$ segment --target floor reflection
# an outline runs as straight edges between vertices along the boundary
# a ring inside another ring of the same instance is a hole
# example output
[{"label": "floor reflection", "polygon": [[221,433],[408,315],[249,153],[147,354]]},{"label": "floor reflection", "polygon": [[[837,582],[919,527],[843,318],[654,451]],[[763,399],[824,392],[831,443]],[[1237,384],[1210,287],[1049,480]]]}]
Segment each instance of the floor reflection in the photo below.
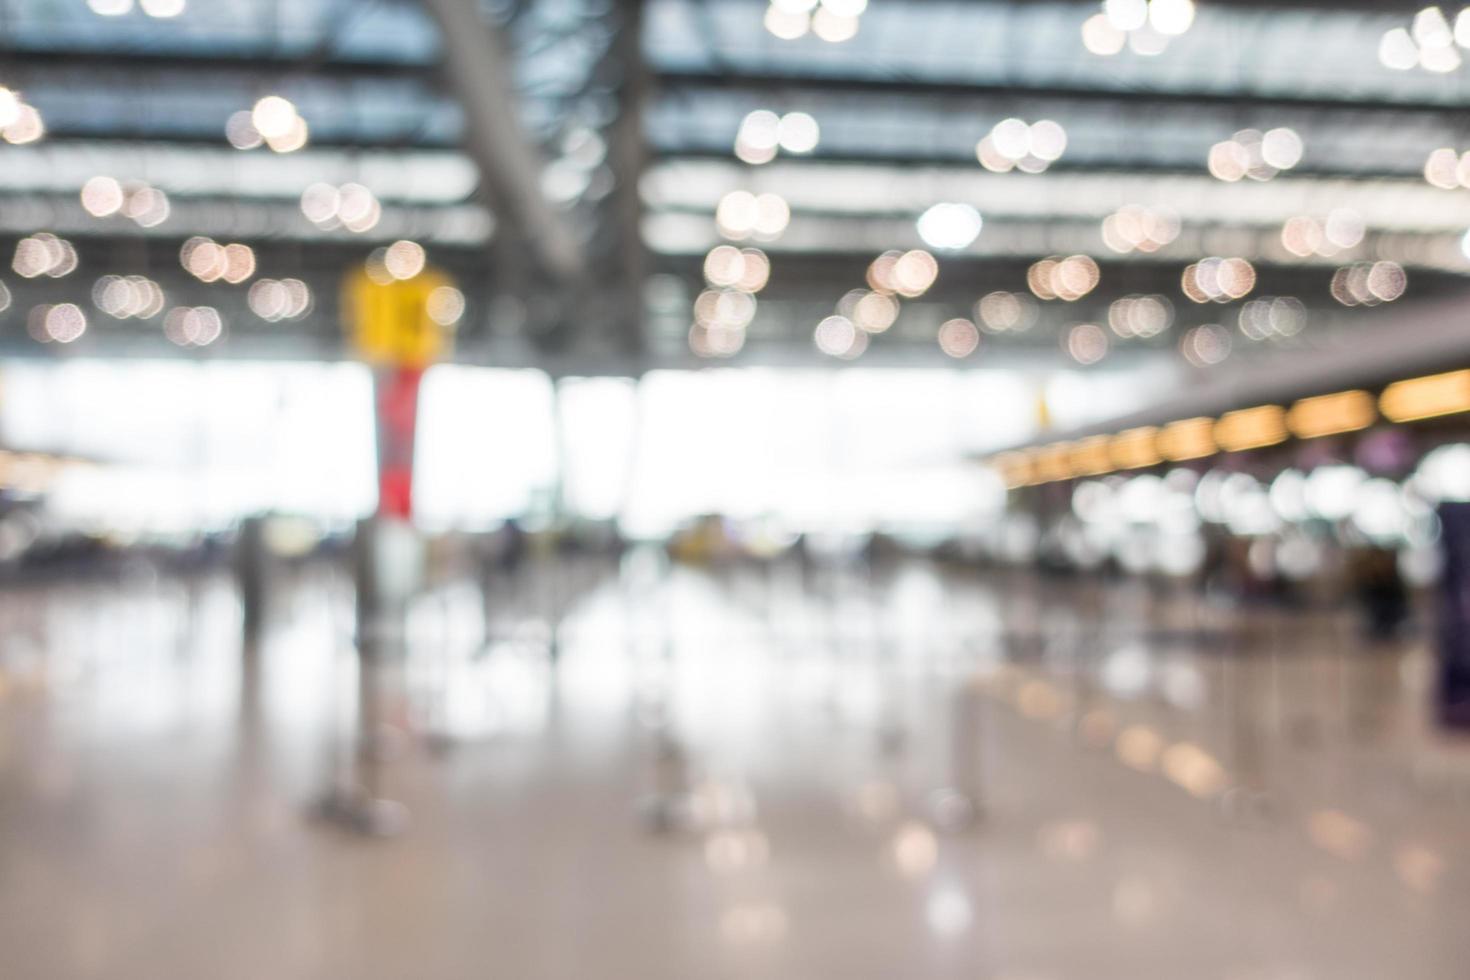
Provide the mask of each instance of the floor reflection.
[{"label": "floor reflection", "polygon": [[461,976],[470,962],[519,977],[637,976],[946,977],[1071,980],[1153,977],[1459,979],[1469,943],[1460,922],[1470,905],[1470,754],[1428,726],[1428,658],[1422,644],[1366,649],[1340,610],[1220,609],[1186,592],[945,569],[926,563],[816,569],[787,564],[695,570],[639,554],[621,564],[574,557],[492,583],[446,582],[412,604],[402,653],[384,663],[373,756],[385,793],[408,804],[413,825],[397,840],[364,841],[311,818],[313,804],[354,756],[359,691],[350,582],[334,567],[299,569],[276,584],[259,646],[241,650],[239,602],[227,578],[172,579],[140,569],[119,581],[15,589],[0,595],[0,939],[26,976]]}]

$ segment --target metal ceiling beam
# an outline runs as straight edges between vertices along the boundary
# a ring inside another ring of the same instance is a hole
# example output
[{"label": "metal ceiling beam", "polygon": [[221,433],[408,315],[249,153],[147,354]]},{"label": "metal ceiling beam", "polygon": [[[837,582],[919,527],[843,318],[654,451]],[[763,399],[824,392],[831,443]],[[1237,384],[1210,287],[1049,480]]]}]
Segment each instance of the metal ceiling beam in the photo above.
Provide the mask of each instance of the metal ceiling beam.
[{"label": "metal ceiling beam", "polygon": [[[842,149],[832,150],[820,145],[816,150],[800,159],[817,163],[864,166],[888,166],[905,170],[917,167],[960,166],[970,168],[980,167],[973,152],[946,152],[920,153],[910,147],[890,152],[878,151],[858,152]],[[1155,175],[1161,177],[1197,177],[1204,171],[1206,162],[1202,159],[1190,165],[1141,157],[1079,160],[1064,158],[1048,166],[1047,173],[1095,173],[1102,171]],[[1414,166],[1396,170],[1377,169],[1371,170],[1327,167],[1306,162],[1289,171],[1293,178],[1364,181],[1403,180],[1423,181],[1423,166]],[[688,140],[675,144],[667,143],[653,146],[654,163],[689,160],[731,161],[734,157],[730,143],[696,142]]]},{"label": "metal ceiling beam", "polygon": [[607,162],[614,180],[614,189],[601,209],[604,227],[603,249],[608,249],[605,290],[615,304],[615,328],[623,349],[636,352],[643,348],[643,285],[649,271],[649,256],[641,233],[644,205],[638,185],[652,155],[646,142],[644,115],[650,92],[650,74],[641,49],[645,0],[623,0],[616,10],[615,35],[598,70],[608,76],[617,94],[618,117],[607,127]]},{"label": "metal ceiling beam", "polygon": [[495,232],[495,220],[476,203],[427,204],[385,203],[378,224],[364,233],[353,233],[344,229],[322,230],[306,221],[296,200],[210,196],[171,195],[169,219],[152,228],[141,228],[118,216],[100,219],[83,210],[75,194],[31,190],[17,191],[0,190],[0,241],[42,229],[68,238],[134,241],[180,241],[195,234],[248,242],[298,243],[313,249],[332,244],[352,248],[361,253],[377,245],[403,238],[416,238],[436,253],[440,249],[483,249]]},{"label": "metal ceiling beam", "polygon": [[466,149],[477,164],[497,214],[503,218],[513,236],[525,242],[538,267],[552,279],[566,282],[582,278],[588,266],[582,246],[563,214],[552,209],[541,190],[542,159],[522,126],[507,48],[499,32],[482,18],[477,0],[423,0],[441,28],[445,71],[464,108]]},{"label": "metal ceiling beam", "polygon": [[[120,144],[136,144],[143,143],[206,149],[217,149],[225,145],[223,127],[218,125],[187,130],[176,128],[167,131],[135,129],[109,121],[92,127],[65,125],[52,126],[48,120],[45,144],[114,141]],[[462,140],[422,134],[415,129],[380,138],[311,133],[309,144],[311,149],[365,151],[459,150],[462,145]]]},{"label": "metal ceiling beam", "polygon": [[[987,98],[1019,98],[1102,103],[1237,107],[1245,105],[1273,108],[1352,112],[1411,112],[1433,114],[1460,114],[1470,108],[1470,101],[1451,88],[1449,98],[1394,100],[1355,96],[1329,97],[1236,88],[1222,90],[1053,85],[1018,82],[979,82],[961,79],[867,76],[782,70],[756,72],[736,67],[702,71],[654,67],[655,86],[664,92],[733,91],[747,90],[767,94],[795,93],[825,97],[881,96],[959,100]],[[441,84],[441,65],[388,59],[311,59],[309,52],[287,52],[271,49],[204,54],[174,51],[107,51],[0,47],[0,70],[10,82],[80,71],[106,73],[175,72],[179,73],[242,74],[280,79],[298,76],[352,82],[410,81],[432,86]],[[476,16],[474,31],[493,30]],[[434,9],[449,0],[424,0]]]},{"label": "metal ceiling beam", "polygon": [[438,66],[432,63],[389,59],[319,58],[311,50],[291,51],[274,47],[203,53],[157,50],[4,47],[0,47],[0,69],[8,79],[17,73],[25,76],[34,73],[52,74],[82,70],[100,72],[165,72],[222,74],[235,73],[284,78],[300,74],[333,79],[373,81],[396,80],[435,82],[439,77]]},{"label": "metal ceiling beam", "polygon": [[1462,115],[1470,106],[1462,97],[1440,100],[1397,100],[1306,96],[1284,91],[1128,88],[1113,85],[1095,86],[1039,85],[1013,81],[991,83],[958,79],[898,77],[874,77],[783,71],[709,71],[661,70],[656,77],[664,92],[749,91],[767,95],[796,94],[826,98],[882,97],[936,99],[960,102],[984,99],[1037,99],[1097,104],[1127,103],[1131,106],[1243,106],[1320,111],[1449,114]]},{"label": "metal ceiling beam", "polygon": [[[47,129],[47,143],[64,143],[112,141],[217,149],[222,145],[222,130],[218,125],[193,131],[151,131],[131,133],[110,123],[91,128],[60,126]],[[822,163],[885,166],[904,169],[948,165],[977,166],[973,153],[919,153],[910,148],[894,152],[854,152],[820,147],[804,159]],[[369,138],[311,134],[310,148],[322,150],[453,150],[461,148],[463,140],[405,131],[388,138]],[[1078,161],[1064,158],[1048,167],[1049,173],[1087,173],[1102,170],[1155,175],[1162,177],[1199,175],[1204,163],[1188,166],[1143,158]],[[1407,167],[1400,170],[1333,168],[1306,162],[1290,171],[1295,177],[1331,180],[1387,180],[1422,179],[1422,167]],[[683,141],[676,143],[654,143],[645,150],[650,163],[690,160],[730,161],[735,158],[729,145]]]},{"label": "metal ceiling beam", "polygon": [[[482,173],[482,187],[515,234],[525,242],[533,263],[554,280],[578,278],[586,267],[580,244],[561,215],[548,206],[540,189],[541,161],[521,125],[509,58],[492,28],[481,20],[474,0],[425,0],[445,35],[443,68],[465,108],[464,143]],[[24,86],[85,71],[134,77],[150,73],[208,73],[212,85],[230,73],[281,80],[296,77],[346,82],[419,82],[436,89],[440,82],[440,65],[404,61],[320,58],[311,51],[252,50],[209,55],[184,52],[107,52],[0,48],[0,69],[8,83]],[[49,137],[60,140],[119,136],[152,141],[219,145],[218,131],[119,132],[115,123],[100,131],[55,127]],[[313,145],[348,148],[444,146],[444,141],[408,131],[383,141],[314,137]]]},{"label": "metal ceiling beam", "polygon": [[1378,182],[1301,178],[1287,173],[1267,182],[1223,183],[1202,172],[1164,180],[1157,175],[1105,170],[1017,175],[992,174],[976,166],[900,169],[884,166],[863,167],[802,160],[778,161],[753,169],[732,160],[667,163],[652,169],[643,180],[643,194],[652,209],[701,208],[712,216],[722,196],[735,187],[776,188],[793,211],[860,214],[909,212],[913,217],[934,201],[964,201],[980,209],[987,220],[1012,216],[1103,218],[1125,201],[1170,208],[1187,222],[1267,225],[1301,214],[1323,217],[1336,207],[1354,209],[1371,229],[1400,232],[1441,232],[1461,234],[1470,223],[1470,200],[1413,178]]}]

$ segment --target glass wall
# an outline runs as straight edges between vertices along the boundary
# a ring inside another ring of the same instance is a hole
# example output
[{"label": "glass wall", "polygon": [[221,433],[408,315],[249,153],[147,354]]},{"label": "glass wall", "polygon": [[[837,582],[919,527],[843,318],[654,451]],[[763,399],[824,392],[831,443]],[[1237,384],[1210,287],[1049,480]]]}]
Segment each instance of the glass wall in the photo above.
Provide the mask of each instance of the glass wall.
[{"label": "glass wall", "polygon": [[[651,372],[636,381],[624,378],[552,378],[540,371],[442,365],[429,370],[422,386],[415,466],[416,517],[428,530],[485,529],[510,516],[561,514],[595,520],[617,518],[626,534],[658,537],[694,516],[771,517],[796,530],[889,528],[952,529],[994,516],[1002,505],[1000,487],[972,457],[1032,436],[1045,415],[1125,409],[1117,379],[1082,374],[1033,376],[1018,370],[876,370],[816,371],[764,368]],[[0,445],[11,450],[57,453],[86,461],[61,471],[44,504],[52,519],[81,529],[163,534],[224,528],[243,515],[264,511],[300,514],[340,527],[371,511],[375,498],[371,374],[359,364],[79,360],[11,363],[0,376]]]},{"label": "glass wall", "polygon": [[270,510],[310,515],[330,524],[344,524],[371,510],[375,500],[371,380],[360,365],[307,363],[78,361],[63,363],[11,362],[0,376],[0,442],[8,449],[49,452],[78,457],[90,464],[60,469],[45,501],[49,515],[84,530],[165,533],[223,528],[244,514]]}]

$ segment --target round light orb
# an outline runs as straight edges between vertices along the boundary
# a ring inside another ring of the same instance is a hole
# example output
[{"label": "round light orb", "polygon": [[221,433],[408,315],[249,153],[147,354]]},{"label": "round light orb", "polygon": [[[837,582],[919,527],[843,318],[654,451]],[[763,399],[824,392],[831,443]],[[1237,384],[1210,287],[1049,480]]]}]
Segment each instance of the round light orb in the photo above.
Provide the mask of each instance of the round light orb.
[{"label": "round light orb", "polygon": [[729,245],[720,245],[712,249],[706,256],[703,266],[704,278],[709,285],[717,287],[730,287],[735,285],[743,275],[745,270],[745,259],[741,250]]},{"label": "round light orb", "polygon": [[414,278],[422,272],[426,263],[426,254],[424,248],[417,243],[409,240],[399,240],[387,247],[383,260],[384,266],[394,279],[407,280]]},{"label": "round light orb", "polygon": [[440,326],[449,327],[457,324],[463,315],[466,305],[465,298],[462,292],[453,286],[439,286],[432,290],[426,300],[426,310],[428,317]]},{"label": "round light orb", "polygon": [[1408,31],[1404,27],[1389,29],[1381,38],[1378,48],[1378,59],[1383,66],[1392,70],[1403,71],[1410,70],[1418,66],[1420,58],[1419,48]]},{"label": "round light orb", "polygon": [[744,142],[743,138],[737,137],[734,147],[734,152],[737,158],[743,162],[752,165],[760,165],[768,163],[775,159],[777,155],[777,146],[753,146]]},{"label": "round light orb", "polygon": [[105,217],[115,214],[123,207],[124,195],[121,185],[114,177],[98,175],[88,179],[81,188],[80,197],[83,208],[93,217]]},{"label": "round light orb", "polygon": [[980,342],[979,331],[974,323],[965,318],[956,318],[947,321],[940,326],[937,338],[940,349],[948,356],[957,359],[964,358],[975,352]]},{"label": "round light orb", "polygon": [[232,242],[223,248],[225,267],[221,277],[226,282],[232,284],[242,283],[254,274],[256,267],[256,259],[253,250],[247,245]]},{"label": "round light orb", "polygon": [[1073,326],[1064,336],[1064,349],[1076,362],[1085,366],[1100,362],[1108,354],[1109,344],[1106,332],[1096,324],[1083,323]]},{"label": "round light orb", "polygon": [[263,138],[253,122],[253,113],[248,110],[238,110],[227,119],[225,130],[228,142],[237,149],[246,150],[257,148],[263,144]]},{"label": "round light orb", "polygon": [[891,327],[896,321],[900,311],[899,303],[892,296],[880,293],[858,291],[863,294],[854,303],[850,317],[858,327],[868,333],[882,333]]},{"label": "round light orb", "polygon": [[841,15],[833,12],[825,6],[820,6],[811,17],[811,30],[821,40],[831,43],[841,43],[849,40],[858,34],[860,21],[858,17]]},{"label": "round light orb", "polygon": [[1018,118],[1007,118],[996,124],[991,131],[990,136],[992,144],[1000,155],[1011,161],[1018,161],[1031,152],[1030,129],[1025,122]]},{"label": "round light orb", "polygon": [[814,343],[821,352],[830,356],[841,357],[846,356],[856,344],[860,332],[848,318],[838,315],[823,318],[814,330]]},{"label": "round light orb", "polygon": [[294,104],[283,96],[271,95],[258,99],[251,112],[251,122],[257,132],[262,138],[267,140],[284,138],[293,131],[300,117]]},{"label": "round light orb", "polygon": [[2,130],[5,141],[15,145],[23,145],[39,141],[46,134],[45,126],[39,111],[29,104],[21,103],[17,118]]},{"label": "round light orb", "polygon": [[7,127],[13,124],[19,120],[23,103],[19,95],[14,91],[5,87],[0,87],[0,128]]},{"label": "round light orb", "polygon": [[291,153],[303,148],[309,140],[309,128],[305,120],[298,116],[294,121],[291,127],[283,136],[265,136],[265,143],[272,150],[278,153]]},{"label": "round light orb", "polygon": [[911,250],[902,254],[894,263],[892,277],[899,295],[909,298],[916,298],[928,290],[936,280],[938,271],[938,263],[931,254],[922,250]]},{"label": "round light orb", "polygon": [[1063,127],[1058,123],[1049,119],[1042,119],[1029,126],[1029,141],[1030,153],[1036,157],[1049,163],[1060,159],[1067,147],[1067,136]]},{"label": "round light orb", "polygon": [[187,5],[186,0],[139,0],[142,11],[148,16],[159,19],[171,19],[184,13]]},{"label": "round light orb", "polygon": [[984,222],[979,212],[971,205],[959,203],[938,203],[926,210],[917,220],[917,231],[925,243],[934,248],[949,250],[960,250],[968,247],[979,237]]},{"label": "round light orb", "polygon": [[1101,56],[1113,56],[1122,51],[1127,42],[1127,33],[1115,26],[1106,14],[1098,13],[1087,19],[1082,25],[1082,36],[1084,47],[1093,54]]},{"label": "round light orb", "polygon": [[288,303],[288,295],[286,289],[279,281],[271,279],[260,279],[252,284],[247,294],[247,304],[255,315],[270,322],[275,322],[284,317]]},{"label": "round light orb", "polygon": [[328,226],[336,221],[341,200],[341,194],[338,188],[324,182],[317,182],[308,186],[302,194],[300,204],[302,212],[307,219],[320,227]]},{"label": "round light orb", "polygon": [[1410,33],[1413,40],[1423,50],[1450,47],[1454,41],[1454,33],[1442,10],[1437,6],[1430,5],[1418,11],[1411,22]]},{"label": "round light orb", "polygon": [[733,284],[735,288],[751,293],[757,293],[765,287],[769,279],[771,268],[769,258],[761,250],[753,248],[741,249],[741,255],[743,268],[741,274]]},{"label": "round light orb", "polygon": [[1104,0],[1103,13],[1116,29],[1126,32],[1138,30],[1144,26],[1148,19],[1148,0]]},{"label": "round light orb", "polygon": [[754,231],[758,215],[757,197],[749,191],[738,190],[729,192],[722,197],[716,208],[716,223],[719,230],[726,238],[742,239],[747,237]]},{"label": "round light orb", "polygon": [[84,312],[76,304],[67,302],[51,306],[45,314],[44,325],[45,334],[52,340],[64,344],[72,343],[81,337],[87,329],[87,322]]},{"label": "round light orb", "polygon": [[1007,173],[1016,167],[1015,161],[1001,154],[995,146],[993,137],[988,134],[976,144],[976,158],[987,170],[997,173]]},{"label": "round light orb", "polygon": [[790,112],[780,117],[777,131],[779,144],[782,149],[790,153],[803,154],[812,152],[818,144],[820,136],[820,130],[815,118],[804,112]]},{"label": "round light orb", "polygon": [[781,117],[769,110],[755,110],[745,116],[738,130],[737,140],[756,150],[774,150],[778,144],[781,121]]},{"label": "round light orb", "polygon": [[1294,167],[1300,162],[1303,152],[1303,144],[1299,135],[1292,128],[1280,127],[1268,131],[1263,135],[1260,147],[1261,156],[1266,164],[1279,170],[1286,170]]},{"label": "round light orb", "polygon": [[811,18],[808,12],[786,10],[774,3],[766,9],[763,24],[768,33],[781,40],[794,40],[808,33],[811,28]]},{"label": "round light orb", "polygon": [[1149,4],[1148,17],[1150,26],[1162,35],[1176,36],[1186,33],[1192,25],[1195,15],[1195,5],[1193,0],[1152,0]]},{"label": "round light orb", "polygon": [[381,218],[381,207],[376,197],[368,188],[361,184],[350,182],[339,186],[336,216],[347,230],[356,233],[363,233],[375,227]]},{"label": "round light orb", "polygon": [[311,309],[312,297],[309,287],[301,280],[296,278],[287,278],[281,281],[281,285],[285,288],[287,296],[287,304],[284,316],[289,319],[297,319],[305,315]]},{"label": "round light orb", "polygon": [[755,212],[752,230],[758,238],[770,240],[780,236],[788,226],[791,215],[789,206],[783,198],[773,193],[766,192],[756,196],[754,201]]}]

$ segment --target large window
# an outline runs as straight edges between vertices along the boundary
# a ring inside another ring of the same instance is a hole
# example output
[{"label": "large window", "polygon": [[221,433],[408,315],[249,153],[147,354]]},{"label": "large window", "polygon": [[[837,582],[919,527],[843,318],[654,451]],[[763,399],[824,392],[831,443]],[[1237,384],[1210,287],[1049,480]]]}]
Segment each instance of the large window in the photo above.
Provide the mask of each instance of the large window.
[{"label": "large window", "polygon": [[[630,535],[660,535],[697,514],[777,518],[794,528],[953,527],[983,518],[999,508],[998,488],[973,457],[1034,435],[1042,389],[1073,413],[1108,401],[1115,394],[1086,380],[1050,380],[1013,371],[724,369],[652,372],[640,379],[573,378],[554,383],[541,371],[443,365],[426,372],[421,393],[415,465],[415,508],[418,521],[431,530],[487,528],[512,515],[564,513],[591,519],[618,518]],[[100,464],[67,471],[47,502],[54,516],[81,526],[165,532],[226,526],[243,515],[268,510],[308,515],[339,526],[371,511],[376,498],[370,370],[357,364],[81,360],[67,363],[21,362],[5,367],[0,391],[0,437],[7,447],[72,454]]]},{"label": "large window", "polygon": [[56,518],[94,529],[167,532],[224,527],[241,515],[268,510],[310,514],[332,523],[344,524],[371,510],[375,500],[371,387],[369,373],[359,365],[234,362],[75,361],[66,363],[24,362],[8,364],[0,377],[0,438],[7,447],[74,455],[98,464],[64,469],[46,502]]},{"label": "large window", "polygon": [[549,507],[558,477],[554,392],[549,378],[541,371],[492,369],[443,365],[426,372],[420,397],[414,473],[415,517],[428,529],[481,529],[493,526],[503,518]]}]

